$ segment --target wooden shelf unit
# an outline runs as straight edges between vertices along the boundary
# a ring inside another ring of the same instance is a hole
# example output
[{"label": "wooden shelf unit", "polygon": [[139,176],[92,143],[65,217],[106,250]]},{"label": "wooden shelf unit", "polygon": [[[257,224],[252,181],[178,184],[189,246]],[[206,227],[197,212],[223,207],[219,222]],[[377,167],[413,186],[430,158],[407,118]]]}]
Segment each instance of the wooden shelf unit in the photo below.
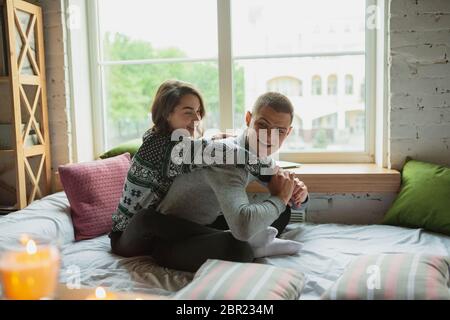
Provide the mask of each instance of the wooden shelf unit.
[{"label": "wooden shelf unit", "polygon": [[22,209],[33,201],[50,193],[51,187],[50,149],[47,102],[42,11],[39,6],[20,0],[0,0],[0,93],[0,123],[5,137],[0,152],[0,194],[8,193],[11,197],[7,199],[0,197],[0,208],[4,207]]}]

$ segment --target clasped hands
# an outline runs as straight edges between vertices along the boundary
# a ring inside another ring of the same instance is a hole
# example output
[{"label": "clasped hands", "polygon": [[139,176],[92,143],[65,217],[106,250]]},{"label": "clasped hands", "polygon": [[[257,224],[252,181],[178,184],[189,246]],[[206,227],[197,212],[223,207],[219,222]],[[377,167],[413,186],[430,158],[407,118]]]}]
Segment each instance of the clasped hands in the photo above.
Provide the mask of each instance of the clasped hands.
[{"label": "clasped hands", "polygon": [[298,207],[304,202],[305,202],[308,196],[308,189],[304,182],[297,178],[294,173],[284,170],[278,167],[275,168],[275,173],[272,177],[268,185],[268,188],[272,196],[278,196],[286,205],[290,204],[292,206]]}]

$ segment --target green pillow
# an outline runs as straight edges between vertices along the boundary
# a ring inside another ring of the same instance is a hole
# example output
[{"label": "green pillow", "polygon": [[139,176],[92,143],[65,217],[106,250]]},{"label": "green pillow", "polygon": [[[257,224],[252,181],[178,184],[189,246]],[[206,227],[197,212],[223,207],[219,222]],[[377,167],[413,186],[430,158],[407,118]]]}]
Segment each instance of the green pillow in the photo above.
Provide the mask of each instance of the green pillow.
[{"label": "green pillow", "polygon": [[450,235],[450,168],[444,166],[412,160],[408,158],[402,172],[402,183],[401,190],[391,207],[386,214],[382,223],[392,225],[416,228],[422,228],[431,231]]},{"label": "green pillow", "polygon": [[142,144],[142,139],[140,138],[138,139],[130,140],[111,149],[101,155],[100,156],[101,159],[111,158],[112,157],[126,153],[130,153],[130,156],[133,157],[138,150]]}]

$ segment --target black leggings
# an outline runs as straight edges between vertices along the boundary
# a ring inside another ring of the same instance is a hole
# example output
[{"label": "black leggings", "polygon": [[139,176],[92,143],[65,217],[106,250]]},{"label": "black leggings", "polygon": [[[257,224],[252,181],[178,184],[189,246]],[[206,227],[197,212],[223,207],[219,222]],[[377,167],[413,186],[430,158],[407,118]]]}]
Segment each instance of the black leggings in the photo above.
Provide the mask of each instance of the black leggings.
[{"label": "black leggings", "polygon": [[[176,217],[159,213],[150,208],[141,211],[133,216],[124,232],[110,233],[112,253],[126,257],[148,255],[152,256],[158,265],[173,269],[194,272],[208,259],[216,259],[240,262],[251,262],[254,258],[252,249],[248,243],[234,238],[230,232],[224,232],[229,228],[223,216],[219,216],[213,224],[206,226]],[[291,213],[290,208],[288,207],[272,225],[281,233],[289,222]]]}]

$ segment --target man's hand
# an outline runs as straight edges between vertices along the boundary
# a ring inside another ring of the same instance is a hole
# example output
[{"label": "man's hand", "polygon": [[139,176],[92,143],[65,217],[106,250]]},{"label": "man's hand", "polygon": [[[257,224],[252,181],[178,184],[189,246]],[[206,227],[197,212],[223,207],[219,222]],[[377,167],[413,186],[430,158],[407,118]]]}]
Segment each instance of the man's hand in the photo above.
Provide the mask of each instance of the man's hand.
[{"label": "man's hand", "polygon": [[272,176],[271,180],[268,185],[268,188],[272,196],[277,196],[287,205],[293,194],[294,189],[295,185],[295,175],[286,171],[279,170],[276,174]]},{"label": "man's hand", "polygon": [[231,137],[236,137],[236,135],[222,132],[219,133],[211,137],[213,138],[210,139],[214,140],[218,140],[225,139]]},{"label": "man's hand", "polygon": [[298,178],[294,178],[294,182],[295,184],[292,196],[290,200],[291,203],[297,207],[298,207],[307,199],[308,195],[308,191],[307,187],[304,183],[304,182],[299,180]]}]

